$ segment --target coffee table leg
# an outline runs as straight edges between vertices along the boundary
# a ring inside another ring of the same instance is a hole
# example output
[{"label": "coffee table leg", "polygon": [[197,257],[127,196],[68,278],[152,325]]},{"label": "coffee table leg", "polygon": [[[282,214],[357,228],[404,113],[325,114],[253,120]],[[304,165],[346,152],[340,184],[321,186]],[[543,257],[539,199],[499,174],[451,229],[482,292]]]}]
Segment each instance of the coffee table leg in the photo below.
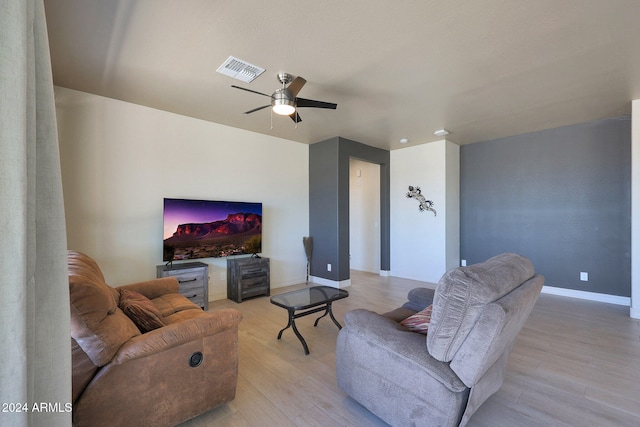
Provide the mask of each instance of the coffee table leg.
[{"label": "coffee table leg", "polygon": [[306,342],[302,336],[299,332],[295,324],[295,320],[293,320],[292,323],[292,327],[294,331],[294,332],[302,344],[305,352],[305,356],[309,354],[309,350]]},{"label": "coffee table leg", "polygon": [[329,314],[331,319],[338,328],[338,329],[342,329],[341,325],[339,323],[335,318],[332,311],[332,306],[331,302],[328,302],[326,308],[325,313],[316,319],[315,324],[314,322],[314,327],[317,326],[319,320]]},{"label": "coffee table leg", "polygon": [[320,319],[326,316],[326,315],[330,313],[330,304],[327,304],[326,307],[326,309],[323,315],[322,315],[315,320],[314,327],[316,327]]},{"label": "coffee table leg", "polygon": [[309,354],[309,350],[306,342],[302,336],[299,332],[296,326],[295,321],[294,310],[288,310],[289,318],[287,326],[280,331],[277,338],[281,339],[282,334],[287,328],[291,327],[298,338],[302,344],[305,352],[305,356]]},{"label": "coffee table leg", "polygon": [[281,339],[282,333],[287,329],[292,326],[293,317],[293,313],[290,311],[288,311],[289,316],[288,323],[284,328],[280,330],[278,335],[277,339]]},{"label": "coffee table leg", "polygon": [[336,326],[337,326],[341,331],[342,327],[339,323],[335,318],[332,311],[332,306],[330,302],[328,305],[328,307],[329,315]]}]

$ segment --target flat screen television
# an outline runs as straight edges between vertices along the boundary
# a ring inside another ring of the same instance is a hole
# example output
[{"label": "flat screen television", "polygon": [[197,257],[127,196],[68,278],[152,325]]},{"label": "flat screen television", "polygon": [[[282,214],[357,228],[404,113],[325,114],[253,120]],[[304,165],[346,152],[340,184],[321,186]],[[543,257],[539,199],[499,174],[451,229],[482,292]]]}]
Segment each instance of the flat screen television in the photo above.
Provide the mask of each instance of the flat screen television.
[{"label": "flat screen television", "polygon": [[256,254],[261,252],[262,234],[262,203],[203,200],[164,198],[164,212],[163,216],[164,230],[163,261],[183,260],[247,254]]}]

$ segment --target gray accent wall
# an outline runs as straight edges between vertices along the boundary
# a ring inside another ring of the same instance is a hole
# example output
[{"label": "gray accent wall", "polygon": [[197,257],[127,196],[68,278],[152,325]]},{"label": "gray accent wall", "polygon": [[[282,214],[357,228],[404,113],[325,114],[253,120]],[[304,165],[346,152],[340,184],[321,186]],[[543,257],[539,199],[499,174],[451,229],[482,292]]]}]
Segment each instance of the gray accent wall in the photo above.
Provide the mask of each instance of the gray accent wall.
[{"label": "gray accent wall", "polygon": [[[461,171],[461,258],[472,264],[503,252],[515,252],[530,257],[538,273],[546,277],[545,285],[576,290],[628,297],[631,293],[631,123],[629,116],[602,120],[462,146],[460,151]],[[580,281],[580,272],[588,272],[588,282]]]},{"label": "gray accent wall", "polygon": [[[309,148],[309,232],[314,242],[310,271],[313,276],[335,281],[342,281],[350,279],[349,250],[349,159],[354,158],[380,165],[380,245],[380,262],[381,270],[390,270],[390,195],[390,152],[340,137],[337,137],[313,144]],[[332,264],[332,270],[327,272],[327,264]]]}]

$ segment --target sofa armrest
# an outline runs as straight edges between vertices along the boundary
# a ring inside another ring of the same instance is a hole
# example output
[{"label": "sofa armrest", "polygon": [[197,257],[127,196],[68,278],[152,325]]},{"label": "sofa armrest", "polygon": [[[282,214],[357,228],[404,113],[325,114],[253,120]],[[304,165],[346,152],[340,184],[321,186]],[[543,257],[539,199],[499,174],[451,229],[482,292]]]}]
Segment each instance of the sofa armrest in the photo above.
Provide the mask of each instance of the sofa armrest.
[{"label": "sofa armrest", "polygon": [[433,303],[435,291],[434,289],[424,288],[413,288],[408,294],[408,299],[409,301],[404,304],[402,308],[407,308],[413,310],[417,312],[421,311]]},{"label": "sofa armrest", "polygon": [[159,278],[117,287],[116,290],[125,289],[135,291],[150,299],[156,298],[166,294],[179,293],[179,285],[178,280],[174,277],[166,277],[164,278]]},{"label": "sofa armrest", "polygon": [[229,308],[208,312],[194,310],[194,317],[149,332],[135,337],[126,342],[118,351],[110,363],[114,365],[122,364],[130,360],[146,357],[197,339],[223,332],[229,329],[237,329],[242,317],[242,313],[234,308]]}]

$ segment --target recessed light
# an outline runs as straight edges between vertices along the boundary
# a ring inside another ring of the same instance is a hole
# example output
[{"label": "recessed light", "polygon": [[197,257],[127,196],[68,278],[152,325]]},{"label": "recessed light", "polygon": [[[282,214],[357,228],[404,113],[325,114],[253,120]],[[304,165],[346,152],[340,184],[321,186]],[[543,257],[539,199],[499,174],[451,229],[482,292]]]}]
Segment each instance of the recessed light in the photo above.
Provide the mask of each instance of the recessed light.
[{"label": "recessed light", "polygon": [[405,144],[409,142],[410,141],[406,138],[401,138],[399,142],[403,144]]},{"label": "recessed light", "polygon": [[450,132],[445,129],[441,129],[434,132],[434,135],[439,136],[445,136],[449,134]]}]

